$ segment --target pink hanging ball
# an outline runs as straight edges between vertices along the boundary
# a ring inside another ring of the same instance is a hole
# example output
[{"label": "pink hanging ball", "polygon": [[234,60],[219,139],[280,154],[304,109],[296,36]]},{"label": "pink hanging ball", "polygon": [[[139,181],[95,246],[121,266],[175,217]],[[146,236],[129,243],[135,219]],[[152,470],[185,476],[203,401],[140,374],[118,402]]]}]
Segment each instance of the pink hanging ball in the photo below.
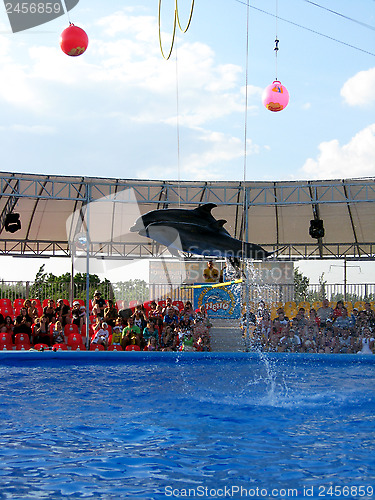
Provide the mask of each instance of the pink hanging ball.
[{"label": "pink hanging ball", "polygon": [[86,32],[82,29],[72,24],[62,32],[60,40],[60,44],[62,51],[66,54],[70,56],[78,56],[84,53],[88,46],[89,41]]},{"label": "pink hanging ball", "polygon": [[262,98],[263,103],[266,108],[271,111],[276,112],[283,110],[288,105],[289,99],[289,94],[285,86],[283,86],[279,80],[275,80],[271,85],[267,86],[263,93]]}]

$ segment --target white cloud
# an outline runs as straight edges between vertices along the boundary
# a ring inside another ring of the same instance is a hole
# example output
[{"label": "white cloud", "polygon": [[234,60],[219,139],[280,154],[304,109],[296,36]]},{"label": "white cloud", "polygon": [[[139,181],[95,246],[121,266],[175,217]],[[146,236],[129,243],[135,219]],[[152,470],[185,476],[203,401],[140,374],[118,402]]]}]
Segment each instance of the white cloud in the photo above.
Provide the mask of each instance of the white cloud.
[{"label": "white cloud", "polygon": [[[97,21],[96,28],[100,30],[90,40],[89,48],[85,54],[76,58],[69,57],[62,53],[58,46],[32,46],[25,49],[26,60],[23,66],[8,60],[0,56],[0,98],[39,114],[66,115],[69,105],[69,114],[73,117],[76,113],[75,102],[83,92],[85,99],[78,100],[81,117],[92,101],[88,96],[100,96],[99,103],[106,90],[107,112],[125,109],[128,120],[149,123],[164,123],[175,126],[176,120],[176,62],[172,57],[168,62],[162,58],[157,41],[157,18],[150,16],[137,16],[124,10]],[[240,79],[242,67],[232,64],[218,64],[215,53],[208,45],[198,42],[185,44],[182,39],[178,48],[178,84],[180,124],[189,127],[196,127],[225,116],[244,111],[244,99]],[[249,85],[249,94],[254,100],[260,89]]]},{"label": "white cloud", "polygon": [[320,152],[317,159],[308,159],[301,170],[311,178],[318,179],[326,179],[349,178],[368,176],[373,176],[375,171],[375,123],[358,132],[347,144],[340,146],[339,140],[334,140],[321,143],[319,147]]},{"label": "white cloud", "polygon": [[[195,95],[193,106],[188,96],[182,96],[180,100],[179,107],[180,112],[179,119],[180,125],[194,128],[202,125],[208,122],[213,121],[231,114],[244,112],[244,102],[238,95],[229,93],[203,93]],[[176,115],[172,116],[168,116],[163,122],[171,125],[175,125],[177,121]]]},{"label": "white cloud", "polygon": [[35,111],[42,110],[44,107],[43,97],[38,91],[37,85],[29,77],[25,68],[18,64],[13,63],[2,65],[1,63],[0,76],[0,98],[18,108],[22,108],[31,109]]},{"label": "white cloud", "polygon": [[[235,179],[241,176],[241,168],[243,167],[244,149],[243,141],[236,137],[223,133],[196,128],[197,135],[194,139],[195,147],[193,153],[189,153],[185,156],[185,145],[183,141],[181,145],[180,170],[174,165],[170,167],[162,165],[163,178],[168,179],[177,179],[177,177],[184,180],[206,180]],[[144,170],[139,173],[139,177],[153,178],[157,178],[162,166],[155,165],[152,168]],[[254,155],[259,153],[260,148],[249,139],[247,140],[247,155]],[[231,170],[228,170],[228,164],[232,165]],[[192,150],[187,147],[187,151]],[[237,160],[241,160],[239,164]]]},{"label": "white cloud", "polygon": [[[203,143],[203,150],[197,153],[190,153],[182,162],[184,171],[189,173],[191,179],[206,180],[208,176],[212,178],[213,174],[213,167],[223,162],[229,162],[244,155],[244,150],[242,141],[236,137],[229,137],[225,134],[217,132],[207,131],[202,131],[200,139]],[[217,172],[217,178],[222,178],[223,174],[218,167]]]},{"label": "white cloud", "polygon": [[350,106],[368,106],[375,103],[375,94],[374,90],[375,86],[375,68],[372,68],[366,71],[361,71],[346,81],[341,90],[341,95]]},{"label": "white cloud", "polygon": [[151,42],[155,39],[156,18],[151,16],[130,15],[129,12],[134,12],[134,8],[125,8],[121,11],[119,11],[98,20],[96,24],[104,30],[105,37],[114,37],[119,34],[125,35],[128,37],[132,35],[138,40]]},{"label": "white cloud", "polygon": [[[228,173],[228,164],[233,161],[241,166],[244,153],[242,131],[245,102],[243,69],[238,65],[221,63],[210,46],[201,42],[188,43],[182,35],[178,40],[177,81],[175,52],[168,62],[162,58],[157,37],[157,16],[136,15],[133,11],[124,10],[96,21],[87,31],[90,39],[88,50],[83,56],[72,58],[63,54],[57,43],[49,44],[51,39],[39,38],[28,45],[12,38],[13,52],[0,40],[0,102],[7,102],[12,112],[20,109],[24,118],[24,125],[7,126],[7,130],[33,134],[68,134],[74,144],[90,144],[89,151],[84,151],[85,157],[92,153],[95,162],[101,153],[100,144],[112,142],[114,158],[123,148],[132,149],[150,168],[139,174],[143,177],[160,177],[161,165],[164,178],[176,178],[176,167],[167,168],[174,162],[166,146],[176,134],[177,89],[182,142],[187,155],[181,154],[182,178],[189,179],[225,178],[236,175],[233,171]],[[248,110],[259,109],[261,88],[248,85]],[[158,153],[149,160],[144,152],[148,146]],[[233,118],[225,134],[215,130],[222,130],[228,117]],[[151,135],[140,133],[133,135],[134,130],[153,130]],[[255,153],[257,148],[249,141],[248,154]],[[23,123],[21,118],[12,116],[10,123]],[[17,60],[14,49],[19,49]],[[118,136],[125,138],[117,143]]]}]

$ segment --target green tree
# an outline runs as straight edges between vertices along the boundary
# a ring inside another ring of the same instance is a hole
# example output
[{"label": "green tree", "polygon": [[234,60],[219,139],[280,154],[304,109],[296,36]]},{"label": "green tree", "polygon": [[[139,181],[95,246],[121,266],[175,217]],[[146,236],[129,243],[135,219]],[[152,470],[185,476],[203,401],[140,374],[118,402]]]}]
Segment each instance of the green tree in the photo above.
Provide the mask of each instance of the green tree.
[{"label": "green tree", "polygon": [[149,297],[149,291],[148,284],[143,280],[137,279],[116,283],[114,286],[116,296],[129,302],[132,300],[136,300],[140,302],[145,302]]},{"label": "green tree", "polygon": [[47,275],[44,271],[45,265],[44,263],[38,270],[32,286],[30,288],[29,293],[31,298],[38,298],[43,297],[44,299],[45,284],[47,279]]},{"label": "green tree", "polygon": [[308,289],[310,280],[300,272],[298,268],[294,268],[294,291],[295,301],[297,304],[300,302],[307,300],[308,296]]},{"label": "green tree", "polygon": [[[57,276],[51,273],[45,273],[43,264],[39,269],[34,280],[33,284],[30,288],[30,297],[34,298],[38,298],[42,300],[48,298],[55,300],[59,298],[68,298],[71,284],[71,274],[67,273]],[[111,282],[105,278],[102,282],[97,275],[89,274],[89,294],[92,299],[95,290],[99,290],[105,298],[115,299]],[[73,299],[86,299],[86,274],[82,273],[76,273],[73,279]]]}]

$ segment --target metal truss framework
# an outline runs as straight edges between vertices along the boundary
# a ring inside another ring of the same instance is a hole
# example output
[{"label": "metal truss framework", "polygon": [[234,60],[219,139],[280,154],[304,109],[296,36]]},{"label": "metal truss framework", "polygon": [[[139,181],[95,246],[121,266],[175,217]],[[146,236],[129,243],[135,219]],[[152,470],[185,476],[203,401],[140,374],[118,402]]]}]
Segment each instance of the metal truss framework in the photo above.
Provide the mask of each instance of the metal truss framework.
[{"label": "metal truss framework", "polygon": [[[17,255],[41,257],[70,255],[70,249],[64,226],[58,231],[51,230],[49,235],[34,229],[42,226],[47,214],[57,214],[61,206],[72,213],[97,200],[123,203],[126,189],[134,194],[141,213],[156,209],[172,207],[194,208],[204,203],[215,203],[220,217],[227,219],[234,237],[256,242],[271,251],[283,248],[278,257],[285,260],[316,259],[375,259],[375,178],[317,181],[240,182],[232,181],[202,182],[126,180],[5,173],[0,173],[0,255]],[[143,239],[126,240],[122,241],[90,241],[90,256],[99,258],[130,259],[158,257],[164,254],[165,248]],[[305,236],[307,225],[316,213],[331,226],[326,238],[315,240]],[[4,230],[4,218],[11,209],[20,212],[25,230],[10,237]]]},{"label": "metal truss framework", "polygon": [[122,190],[132,188],[137,195],[138,202],[150,204],[187,205],[197,206],[203,203],[212,202],[222,205],[243,205],[242,198],[238,200],[238,194],[245,192],[249,206],[278,206],[311,204],[375,202],[375,178],[353,179],[330,181],[307,181],[249,182],[220,181],[216,182],[157,181],[121,180],[94,178],[81,178],[40,176],[31,174],[8,174],[0,173],[0,197],[29,198],[47,200],[59,200],[88,202],[99,198],[111,195],[117,196]]}]

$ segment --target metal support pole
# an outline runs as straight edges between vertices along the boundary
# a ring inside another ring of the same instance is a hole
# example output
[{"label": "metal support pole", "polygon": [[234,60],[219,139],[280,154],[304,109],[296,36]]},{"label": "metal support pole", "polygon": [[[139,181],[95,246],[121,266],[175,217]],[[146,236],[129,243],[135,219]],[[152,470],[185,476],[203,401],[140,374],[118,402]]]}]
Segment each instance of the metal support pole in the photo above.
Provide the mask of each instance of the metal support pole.
[{"label": "metal support pole", "polygon": [[91,188],[88,184],[86,211],[85,217],[86,227],[86,347],[88,351],[90,344],[90,338],[89,334],[90,330],[89,328],[90,314],[89,306],[90,302],[90,274],[89,276],[90,268],[90,233],[89,229],[90,225],[89,214],[89,208],[91,196]]},{"label": "metal support pole", "polygon": [[69,300],[71,306],[73,305],[74,297],[74,249],[73,247],[71,254],[71,277],[70,281]]}]

